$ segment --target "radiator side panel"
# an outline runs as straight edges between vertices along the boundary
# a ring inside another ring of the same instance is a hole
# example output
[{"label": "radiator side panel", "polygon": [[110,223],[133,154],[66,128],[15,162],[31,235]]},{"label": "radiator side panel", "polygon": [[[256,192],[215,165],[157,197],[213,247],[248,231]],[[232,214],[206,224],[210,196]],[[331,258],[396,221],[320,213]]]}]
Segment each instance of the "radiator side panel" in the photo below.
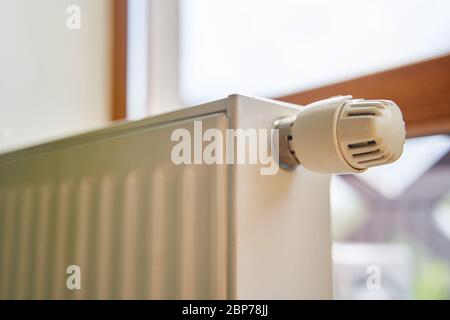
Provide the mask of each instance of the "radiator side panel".
[{"label": "radiator side panel", "polygon": [[[75,139],[46,146],[42,151],[25,152],[22,156],[9,157],[0,167],[0,298],[5,299],[191,299],[224,299],[230,296],[228,288],[229,230],[227,220],[229,207],[228,190],[228,167],[224,165],[187,165],[177,166],[171,162],[171,133],[177,127],[193,132],[193,119],[140,127],[125,127],[80,141]],[[203,119],[203,129],[218,128],[224,131],[228,124],[226,113],[214,113],[208,116],[195,118]],[[69,276],[66,271],[71,264],[81,268],[81,290],[67,290]]]},{"label": "radiator side panel", "polygon": [[[236,165],[235,170],[235,184],[234,193],[236,205],[235,223],[236,227],[236,287],[234,291],[238,299],[331,299],[332,295],[330,210],[329,203],[329,189],[330,175],[313,173],[300,166],[297,170],[288,171],[281,169],[274,175],[261,175],[261,165]],[[232,126],[243,129],[263,129],[270,130],[277,118],[295,115],[299,109],[276,101],[235,95],[231,97]]]}]

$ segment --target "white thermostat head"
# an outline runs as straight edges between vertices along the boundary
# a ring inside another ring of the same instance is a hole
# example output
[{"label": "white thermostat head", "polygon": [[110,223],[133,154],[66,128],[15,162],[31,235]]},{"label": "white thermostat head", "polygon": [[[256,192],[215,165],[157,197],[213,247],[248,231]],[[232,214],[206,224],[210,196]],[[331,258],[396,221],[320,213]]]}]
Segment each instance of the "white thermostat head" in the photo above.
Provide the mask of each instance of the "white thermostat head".
[{"label": "white thermostat head", "polygon": [[296,116],[277,120],[275,125],[279,130],[279,148],[280,164],[285,167],[291,168],[301,165],[312,171],[327,173],[341,173],[362,172],[371,167],[391,163],[401,156],[405,139],[405,126],[400,109],[394,102],[387,100],[374,100],[354,99],[350,96],[337,96],[310,104],[302,108]]}]

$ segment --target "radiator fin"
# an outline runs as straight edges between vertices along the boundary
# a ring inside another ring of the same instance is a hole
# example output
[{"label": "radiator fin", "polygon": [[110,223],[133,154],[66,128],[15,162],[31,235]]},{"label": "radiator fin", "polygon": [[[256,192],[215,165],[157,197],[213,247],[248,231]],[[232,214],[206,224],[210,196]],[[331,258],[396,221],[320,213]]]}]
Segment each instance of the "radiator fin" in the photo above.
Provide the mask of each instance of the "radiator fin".
[{"label": "radiator fin", "polygon": [[[227,298],[228,260],[227,241],[228,237],[227,206],[227,165],[187,165],[177,166],[170,161],[171,143],[160,145],[158,154],[145,147],[149,142],[170,141],[171,127],[139,132],[96,143],[52,150],[35,157],[0,166],[0,299],[170,299]],[[81,271],[81,290],[69,290],[67,286],[70,275],[66,271],[70,265],[79,266]],[[226,118],[222,115],[209,118],[203,122],[205,130],[209,127],[226,129]],[[193,131],[192,122],[186,121],[186,128]]]}]

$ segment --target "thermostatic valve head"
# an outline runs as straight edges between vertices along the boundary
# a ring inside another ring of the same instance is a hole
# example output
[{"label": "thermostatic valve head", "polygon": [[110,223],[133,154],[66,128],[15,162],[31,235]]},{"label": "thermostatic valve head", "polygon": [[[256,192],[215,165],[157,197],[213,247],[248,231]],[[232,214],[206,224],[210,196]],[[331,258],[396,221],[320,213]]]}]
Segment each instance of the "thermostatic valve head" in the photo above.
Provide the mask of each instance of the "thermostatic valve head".
[{"label": "thermostatic valve head", "polygon": [[390,163],[399,158],[402,152],[405,139],[405,127],[400,109],[394,102],[387,100],[374,100],[354,99],[350,96],[337,96],[310,104],[302,108],[296,116],[277,120],[275,125],[279,130],[279,149],[280,163],[286,167],[292,168],[300,164],[312,171],[327,173],[341,173],[362,172],[371,167]]}]

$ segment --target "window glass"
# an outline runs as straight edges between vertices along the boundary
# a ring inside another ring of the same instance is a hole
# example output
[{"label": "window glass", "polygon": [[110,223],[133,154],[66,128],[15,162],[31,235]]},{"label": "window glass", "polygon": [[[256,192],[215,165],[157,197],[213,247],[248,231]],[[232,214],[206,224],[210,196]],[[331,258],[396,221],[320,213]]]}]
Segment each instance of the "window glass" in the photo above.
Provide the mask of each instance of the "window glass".
[{"label": "window glass", "polygon": [[450,299],[450,136],[432,136],[412,139],[408,139],[402,157],[393,164],[371,169],[365,173],[357,175],[343,175],[333,177],[331,192],[332,199],[333,253],[335,290],[335,298],[350,299],[373,298],[396,299]]},{"label": "window glass", "polygon": [[405,0],[393,1],[385,0],[369,1],[347,0],[338,1],[274,0],[215,0],[180,0],[180,80],[182,103],[190,105],[222,97],[235,92],[274,97],[367,74],[450,52],[450,1],[440,0]]}]

